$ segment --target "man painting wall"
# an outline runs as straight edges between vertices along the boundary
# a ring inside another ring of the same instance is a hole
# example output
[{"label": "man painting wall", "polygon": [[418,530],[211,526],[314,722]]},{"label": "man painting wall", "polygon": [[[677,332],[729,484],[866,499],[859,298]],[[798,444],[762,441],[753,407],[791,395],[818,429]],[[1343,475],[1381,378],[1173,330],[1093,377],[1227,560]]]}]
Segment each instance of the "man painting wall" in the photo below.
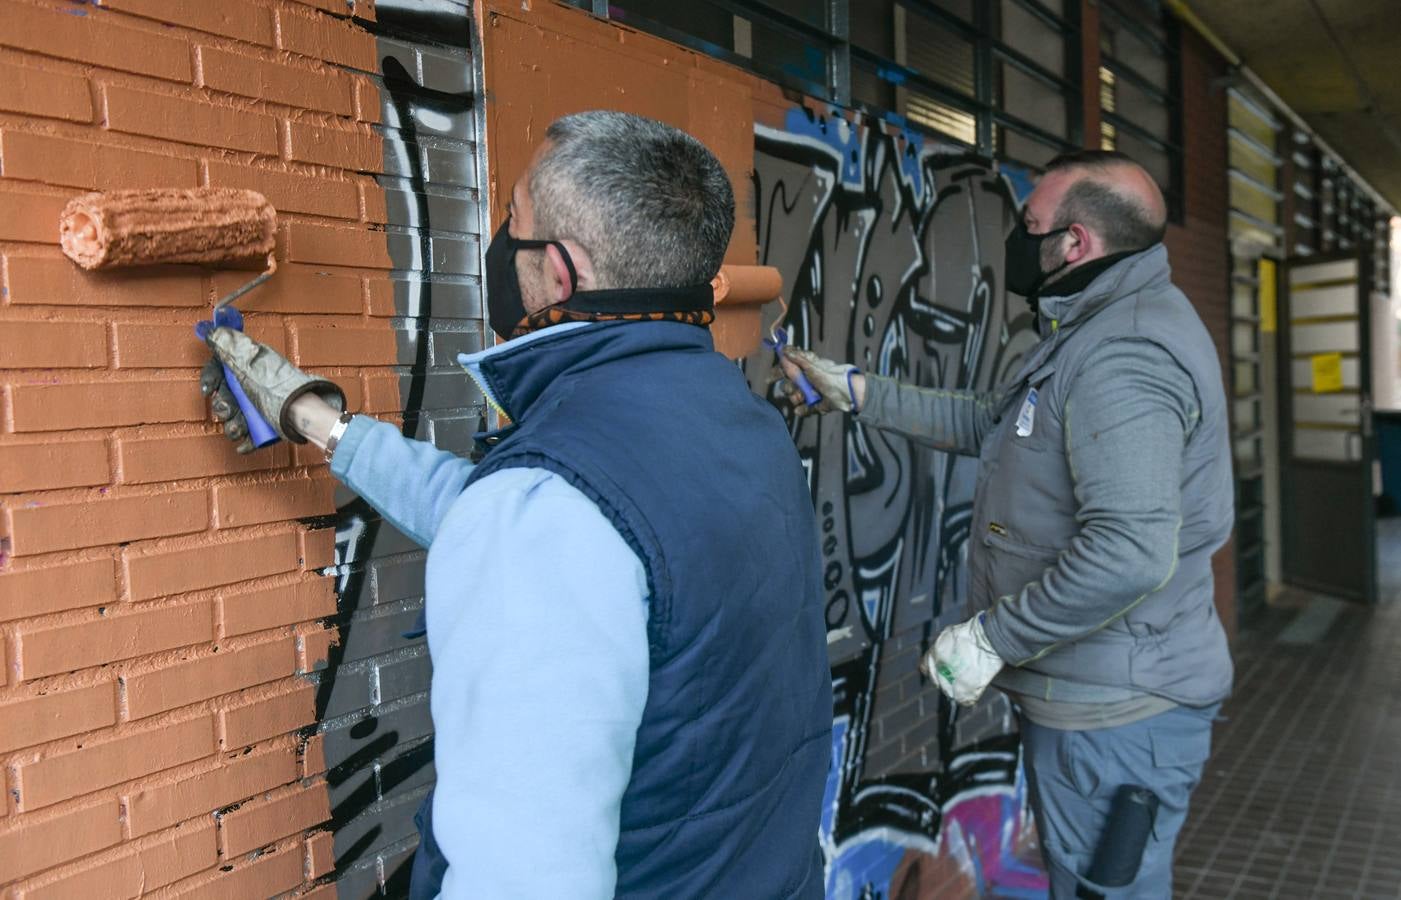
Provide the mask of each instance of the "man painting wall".
[{"label": "man painting wall", "polygon": [[1227,413],[1218,359],[1209,335],[1186,298],[1172,285],[1163,236],[1166,216],[1162,195],[1145,170],[1120,153],[1087,150],[1054,160],[1024,206],[1023,218],[1007,238],[1007,288],[1028,298],[1037,312],[1041,339],[1007,387],[986,394],[915,388],[792,348],[784,365],[790,380],[802,371],[823,396],[817,412],[850,411],[862,422],[980,460],[969,564],[971,619],[942,631],[924,662],[925,671],[953,701],[972,706],[991,683],[1006,692],[1018,707],[1032,802],[1055,898],[1074,897],[1079,886],[1108,889],[1094,855],[1124,787],[1146,788],[1157,808],[1125,882],[1135,896],[1171,896],[1172,847],[1210,747],[1210,720],[1231,687],[1232,668],[1224,630],[1215,612],[1210,558],[1230,534],[1233,516]]},{"label": "man painting wall", "polygon": [[[208,343],[283,436],[325,448],[334,474],[427,548],[426,624],[433,665],[436,791],[421,814],[422,839],[414,871],[413,896],[821,896],[823,867],[816,835],[830,744],[831,691],[822,614],[816,525],[803,472],[780,415],[750,392],[740,372],[712,349],[712,288],[733,227],[734,201],[728,178],[713,155],[694,139],[662,123],[622,113],[592,112],[556,120],[512,195],[511,210],[486,253],[488,319],[505,344],[460,359],[487,397],[514,425],[484,438],[480,465],[403,437],[390,425],[347,413],[335,386],[302,373],[269,348],[227,329],[214,330]],[[248,450],[245,427],[214,363],[203,384],[231,439]]]}]

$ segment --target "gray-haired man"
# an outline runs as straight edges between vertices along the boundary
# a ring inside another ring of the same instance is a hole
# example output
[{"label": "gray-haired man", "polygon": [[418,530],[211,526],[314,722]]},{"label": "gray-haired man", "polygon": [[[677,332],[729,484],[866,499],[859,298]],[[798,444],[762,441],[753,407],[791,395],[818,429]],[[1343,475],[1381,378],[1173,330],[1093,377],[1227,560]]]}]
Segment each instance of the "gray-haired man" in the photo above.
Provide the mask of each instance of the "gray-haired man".
[{"label": "gray-haired man", "polygon": [[[1210,720],[1231,686],[1232,667],[1224,632],[1214,607],[1211,557],[1230,534],[1233,517],[1227,414],[1219,361],[1212,340],[1185,296],[1172,285],[1163,238],[1166,217],[1162,195],[1147,172],[1122,154],[1088,151],[1053,160],[1025,205],[1022,219],[1006,240],[1006,286],[1037,307],[1041,339],[1010,384],[990,394],[933,390],[906,385],[791,349],[785,369],[790,379],[802,370],[824,398],[817,411],[850,410],[859,422],[980,459],[968,556],[972,618],[942,631],[921,667],[954,701],[971,706],[992,683],[1018,706],[1031,798],[1055,898],[1072,898],[1081,887],[1109,896],[1170,897],[1172,849],[1210,747]],[[1127,825],[1109,820],[1121,795],[1147,846],[1127,859],[1095,858],[1106,831],[1124,838]]]},{"label": "gray-haired man", "polygon": [[[426,600],[437,784],[423,817],[412,897],[820,897],[823,890],[818,826],[830,751],[832,698],[822,611],[817,529],[802,467],[780,415],[750,392],[739,370],[712,349],[713,278],[722,263],[734,221],[733,193],[719,161],[694,138],[659,122],[615,112],[590,112],[556,120],[512,195],[510,213],[485,254],[490,325],[506,343],[460,360],[486,397],[515,424],[483,439],[485,455],[479,465],[402,436],[392,424],[338,414],[287,361],[236,332],[216,329],[209,343],[284,436],[332,449],[331,471],[428,549]],[[244,436],[213,366],[206,381],[235,441]]]}]

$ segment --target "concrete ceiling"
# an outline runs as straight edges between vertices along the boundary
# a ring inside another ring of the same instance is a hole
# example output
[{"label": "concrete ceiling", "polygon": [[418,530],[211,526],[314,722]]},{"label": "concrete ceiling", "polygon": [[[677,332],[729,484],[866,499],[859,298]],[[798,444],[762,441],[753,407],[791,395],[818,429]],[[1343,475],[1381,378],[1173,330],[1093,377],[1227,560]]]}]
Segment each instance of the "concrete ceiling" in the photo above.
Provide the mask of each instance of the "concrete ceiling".
[{"label": "concrete ceiling", "polygon": [[1401,4],[1395,0],[1188,0],[1188,5],[1217,36],[1395,208],[1401,209]]}]

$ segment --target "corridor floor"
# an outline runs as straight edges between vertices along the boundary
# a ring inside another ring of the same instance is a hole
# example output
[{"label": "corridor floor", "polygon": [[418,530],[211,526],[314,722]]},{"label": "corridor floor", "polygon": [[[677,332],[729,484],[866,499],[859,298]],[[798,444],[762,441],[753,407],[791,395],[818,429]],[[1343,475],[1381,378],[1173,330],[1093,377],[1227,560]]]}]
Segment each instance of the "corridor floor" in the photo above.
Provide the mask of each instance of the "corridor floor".
[{"label": "corridor floor", "polygon": [[1225,705],[1215,733],[1214,751],[1180,840],[1175,870],[1175,896],[1186,898],[1401,898],[1401,855],[1396,846],[1401,829],[1401,584],[1384,577],[1381,606],[1370,608],[1304,595],[1290,598],[1288,608],[1271,608],[1236,644],[1237,681],[1234,695]]}]

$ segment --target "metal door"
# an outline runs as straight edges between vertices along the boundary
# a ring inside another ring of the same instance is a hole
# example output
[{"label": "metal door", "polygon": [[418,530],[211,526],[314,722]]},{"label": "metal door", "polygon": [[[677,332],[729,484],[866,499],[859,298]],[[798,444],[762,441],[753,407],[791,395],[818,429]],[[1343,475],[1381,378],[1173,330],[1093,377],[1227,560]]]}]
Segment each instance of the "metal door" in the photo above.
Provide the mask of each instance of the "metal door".
[{"label": "metal door", "polygon": [[1373,463],[1375,451],[1371,412],[1369,299],[1371,295],[1371,259],[1333,256],[1292,260],[1285,265],[1282,279],[1279,340],[1282,537],[1283,577],[1289,583],[1345,599],[1371,603],[1376,600],[1375,509],[1373,494]]}]

